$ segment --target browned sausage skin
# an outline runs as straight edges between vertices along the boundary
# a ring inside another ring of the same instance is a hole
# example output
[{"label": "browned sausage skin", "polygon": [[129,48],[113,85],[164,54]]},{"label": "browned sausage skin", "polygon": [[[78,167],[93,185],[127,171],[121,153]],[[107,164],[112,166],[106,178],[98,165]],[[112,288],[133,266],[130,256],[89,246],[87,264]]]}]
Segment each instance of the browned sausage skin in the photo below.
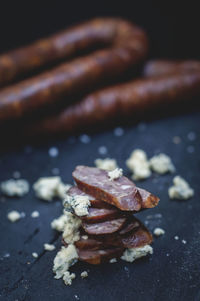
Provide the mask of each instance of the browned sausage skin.
[{"label": "browned sausage skin", "polygon": [[198,71],[200,72],[200,61],[190,60],[181,61],[171,60],[153,60],[146,63],[143,70],[143,75],[146,77],[150,77],[166,75],[177,73],[195,72]]},{"label": "browned sausage skin", "polygon": [[157,78],[141,79],[118,85],[101,90],[91,94],[78,103],[71,106],[57,116],[44,120],[28,130],[28,134],[42,134],[52,135],[58,133],[66,133],[70,134],[74,132],[79,131],[83,128],[90,128],[95,125],[100,125],[111,119],[122,117],[133,117],[142,112],[148,112],[148,111],[164,105],[173,105],[181,102],[185,99],[191,100],[191,97],[200,95],[200,72],[188,74],[178,74]]},{"label": "browned sausage skin", "polygon": [[4,85],[20,75],[20,74],[24,74],[28,71],[44,66],[51,62],[69,58],[79,53],[83,50],[93,47],[97,45],[116,47],[129,44],[130,45],[142,53],[146,52],[147,48],[145,35],[138,27],[128,22],[118,18],[97,18],[73,27],[72,27],[52,36],[37,41],[27,46],[11,51],[0,56],[0,85]]},{"label": "browned sausage skin", "polygon": [[[121,76],[125,71],[130,70],[133,66],[144,58],[147,52],[147,41],[146,36],[142,30],[126,21],[119,19],[111,19],[96,19],[82,25],[69,30],[64,33],[42,41],[37,42],[31,46],[14,51],[6,55],[0,56],[0,82],[13,77],[25,69],[33,68],[46,63],[46,60],[51,60],[54,55],[49,55],[56,52],[58,57],[66,52],[68,57],[79,48],[82,49],[93,43],[95,44],[97,40],[108,45],[107,49],[99,50],[94,52],[90,55],[84,56],[63,64],[39,75],[3,89],[0,93],[0,122],[19,118],[41,108],[46,107],[53,102],[57,102],[65,96],[68,103],[67,97],[72,97],[78,93],[85,92],[89,90],[100,83],[105,83],[109,80],[113,80]],[[33,64],[34,60],[37,63]]]}]

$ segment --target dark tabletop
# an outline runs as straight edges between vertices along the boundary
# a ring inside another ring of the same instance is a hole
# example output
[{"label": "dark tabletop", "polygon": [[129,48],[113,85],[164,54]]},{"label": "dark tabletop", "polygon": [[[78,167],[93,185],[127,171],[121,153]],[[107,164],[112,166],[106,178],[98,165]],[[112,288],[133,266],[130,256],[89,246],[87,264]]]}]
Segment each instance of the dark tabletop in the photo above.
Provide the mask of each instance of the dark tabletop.
[{"label": "dark tabletop", "polygon": [[[20,171],[22,177],[28,180],[31,185],[41,176],[52,176],[52,168],[59,168],[62,179],[67,183],[72,183],[71,174],[76,165],[81,164],[92,166],[95,159],[99,157],[107,157],[116,158],[119,166],[123,168],[126,175],[130,176],[124,162],[134,148],[141,148],[147,151],[149,157],[160,152],[168,154],[172,159],[176,167],[176,173],[184,177],[195,190],[195,196],[187,201],[179,201],[169,200],[167,189],[172,183],[173,175],[156,176],[154,173],[149,179],[139,183],[140,186],[146,188],[159,196],[161,200],[159,206],[136,215],[145,222],[151,231],[157,226],[163,228],[166,232],[163,236],[154,239],[153,247],[155,251],[153,255],[131,263],[120,261],[114,264],[106,264],[99,266],[94,266],[81,263],[76,264],[71,270],[76,272],[76,278],[71,286],[65,286],[62,280],[54,280],[52,270],[53,260],[61,245],[59,233],[51,229],[50,224],[52,220],[60,215],[62,210],[62,202],[58,200],[48,203],[37,199],[32,189],[29,194],[19,199],[15,198],[9,199],[1,196],[0,201],[0,300],[80,300],[84,301],[97,300],[140,300],[144,301],[159,300],[200,300],[200,221],[199,217],[200,213],[200,159],[199,154],[200,148],[199,113],[194,114],[172,117],[124,128],[124,133],[121,137],[115,136],[112,130],[90,136],[92,140],[86,144],[80,141],[80,137],[65,139],[45,144],[41,146],[28,146],[0,154],[0,181],[11,178],[14,171]],[[17,210],[26,214],[24,218],[15,223],[8,222],[7,213],[12,210]],[[56,250],[52,252],[44,252],[43,244],[48,242],[56,244]],[[59,149],[59,155],[53,158],[49,156],[48,151],[53,145]],[[99,155],[98,150],[100,146],[106,146],[108,152],[104,155]],[[38,210],[41,217],[33,219],[30,215],[33,210]],[[89,277],[81,280],[80,273],[88,269]],[[178,145],[173,142],[173,136],[179,136],[181,141]],[[32,252],[36,252],[40,255],[36,260],[32,256]],[[179,240],[174,240],[175,236],[179,236]],[[191,140],[196,134],[196,140]],[[186,241],[185,245],[182,240]]]}]

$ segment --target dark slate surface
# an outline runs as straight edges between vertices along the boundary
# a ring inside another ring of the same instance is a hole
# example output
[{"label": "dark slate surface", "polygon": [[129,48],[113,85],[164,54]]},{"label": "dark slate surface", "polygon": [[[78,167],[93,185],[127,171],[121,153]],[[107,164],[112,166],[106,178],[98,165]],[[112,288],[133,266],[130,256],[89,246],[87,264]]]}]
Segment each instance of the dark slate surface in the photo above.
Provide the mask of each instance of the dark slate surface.
[{"label": "dark slate surface", "polygon": [[[50,204],[37,199],[32,191],[21,199],[8,199],[1,196],[0,209],[0,233],[1,237],[0,250],[0,300],[87,300],[140,300],[144,301],[159,300],[200,300],[199,276],[200,248],[200,185],[200,160],[199,156],[200,138],[199,127],[200,113],[192,114],[160,120],[125,128],[123,136],[117,137],[113,134],[113,130],[91,136],[91,141],[87,144],[82,143],[79,138],[59,141],[41,146],[33,147],[27,147],[1,154],[0,159],[0,181],[10,178],[14,171],[20,171],[23,178],[28,179],[31,185],[41,176],[51,176],[53,167],[59,168],[62,179],[67,183],[72,183],[71,173],[77,164],[93,165],[93,161],[98,157],[111,157],[116,158],[120,166],[124,168],[125,174],[130,175],[125,165],[125,160],[133,149],[140,148],[146,150],[149,156],[162,152],[168,154],[172,159],[177,169],[176,173],[186,178],[195,190],[195,197],[187,201],[169,201],[167,190],[172,182],[173,175],[157,176],[153,174],[151,178],[143,182],[140,182],[140,186],[148,189],[160,196],[161,201],[158,207],[138,214],[141,220],[148,222],[148,226],[152,231],[157,225],[165,229],[166,234],[154,240],[154,252],[153,256],[141,259],[131,264],[123,261],[113,264],[98,266],[92,266],[80,263],[74,266],[72,270],[76,272],[77,277],[74,281],[72,286],[65,286],[62,281],[53,279],[52,266],[53,259],[60,246],[60,236],[50,228],[50,222],[61,213],[61,202],[56,200]],[[14,209],[25,212],[26,217],[15,223],[9,222],[6,217],[7,213]],[[44,242],[54,242],[57,248],[52,252],[43,252],[43,246]],[[52,146],[56,146],[59,150],[59,155],[53,158],[48,155],[48,149]],[[98,148],[105,145],[109,152],[105,155],[98,155]],[[37,210],[41,213],[39,218],[34,219],[29,216],[33,210]],[[85,270],[89,270],[89,277],[85,279],[80,279],[80,273]],[[176,145],[172,142],[175,135],[181,137],[181,143]],[[187,137],[190,132],[196,133],[196,138],[193,142]],[[37,252],[39,256],[38,260],[32,257],[32,252]],[[179,240],[174,239],[175,235],[179,235]],[[186,240],[186,244],[182,244],[182,239]]]}]

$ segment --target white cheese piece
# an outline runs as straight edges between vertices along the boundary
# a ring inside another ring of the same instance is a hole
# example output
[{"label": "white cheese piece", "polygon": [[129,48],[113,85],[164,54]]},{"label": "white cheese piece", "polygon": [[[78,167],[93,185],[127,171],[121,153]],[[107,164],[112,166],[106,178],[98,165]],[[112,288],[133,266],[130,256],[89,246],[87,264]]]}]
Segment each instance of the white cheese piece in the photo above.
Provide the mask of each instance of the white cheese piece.
[{"label": "white cheese piece", "polygon": [[79,230],[81,224],[81,220],[77,217],[73,215],[73,214],[69,212],[65,212],[65,216],[67,217],[64,227],[63,232],[63,237],[64,241],[68,244],[71,244],[80,239],[80,235]]},{"label": "white cheese piece", "polygon": [[62,182],[60,177],[58,176],[54,177],[46,177],[40,178],[34,183],[33,188],[35,192],[37,197],[43,200],[47,201],[51,201],[56,197],[63,199],[67,190],[72,186],[70,185],[66,185]]},{"label": "white cheese piece", "polygon": [[63,277],[66,271],[67,272],[69,268],[69,267],[76,263],[76,262],[78,258],[78,254],[76,249],[74,245],[73,244],[69,244],[68,247],[62,247],[60,251],[59,251],[54,259],[54,262],[53,271],[56,275],[55,276],[56,279],[59,279]]},{"label": "white cheese piece", "polygon": [[66,271],[63,276],[63,280],[66,286],[67,285],[71,285],[72,284],[72,280],[75,279],[76,276],[75,273],[71,273],[71,275],[69,271]]},{"label": "white cheese piece", "polygon": [[82,235],[81,238],[85,240],[89,239],[88,238],[88,236],[86,235]]},{"label": "white cheese piece", "polygon": [[137,149],[133,151],[130,156],[129,159],[126,160],[126,164],[129,169],[133,172],[133,174],[132,178],[135,180],[142,180],[147,178],[151,176],[151,171],[149,165],[149,164],[146,153],[142,150],[141,149]]},{"label": "white cheese piece", "polygon": [[160,236],[165,234],[165,232],[162,228],[156,227],[158,228],[155,228],[153,233],[154,233],[155,236]]},{"label": "white cheese piece", "polygon": [[14,222],[18,221],[21,217],[21,215],[18,211],[14,210],[10,212],[9,212],[7,216],[8,219],[12,222]]},{"label": "white cheese piece", "polygon": [[32,255],[34,258],[38,258],[38,254],[35,252],[33,252]]},{"label": "white cheese piece", "polygon": [[88,215],[88,209],[90,205],[90,201],[88,196],[80,195],[71,196],[67,194],[64,200],[63,204],[65,209],[73,212],[74,211],[77,216],[83,216]]},{"label": "white cheese piece", "polygon": [[109,262],[112,263],[116,263],[117,261],[117,259],[116,258],[112,258],[112,260],[111,258]]},{"label": "white cheese piece", "polygon": [[3,194],[10,197],[15,197],[13,196],[21,197],[28,193],[29,191],[29,183],[24,179],[19,179],[17,180],[11,179],[8,180],[1,183],[0,188]]},{"label": "white cheese piece", "polygon": [[137,259],[148,255],[149,254],[153,254],[153,248],[149,245],[145,245],[147,246],[136,248],[134,248],[126,249],[123,254],[121,258],[121,259],[126,261],[128,262],[132,262]]},{"label": "white cheese piece", "polygon": [[119,178],[123,175],[123,170],[121,168],[117,168],[113,170],[108,172],[108,176],[111,181]]},{"label": "white cheese piece", "polygon": [[182,177],[178,176],[176,176],[175,178],[174,176],[173,183],[174,185],[169,188],[168,191],[169,196],[171,199],[186,200],[190,198],[194,195],[194,190],[190,187],[188,182],[185,181]]},{"label": "white cheese piece", "polygon": [[81,273],[81,277],[84,278],[88,277],[88,272],[86,271],[84,271]]},{"label": "white cheese piece", "polygon": [[66,215],[64,214],[61,215],[61,216],[56,219],[54,219],[51,223],[51,228],[60,232],[62,232],[64,229],[65,224],[66,224],[68,219]]},{"label": "white cheese piece", "polygon": [[37,211],[33,211],[31,214],[32,219],[33,218],[36,218],[40,216],[40,213]]},{"label": "white cheese piece", "polygon": [[175,172],[175,168],[172,162],[170,157],[163,153],[159,153],[161,154],[155,156],[151,158],[149,162],[150,164],[151,169],[155,172],[159,174],[164,174],[170,172],[172,173]]},{"label": "white cheese piece", "polygon": [[187,242],[187,241],[183,239],[182,242],[184,244],[188,243]]},{"label": "white cheese piece", "polygon": [[111,171],[117,168],[118,167],[117,162],[115,159],[106,158],[104,159],[99,159],[99,158],[94,161],[96,167],[104,170]]},{"label": "white cheese piece", "polygon": [[56,247],[52,244],[45,243],[44,245],[44,249],[47,251],[53,251],[55,248]]}]

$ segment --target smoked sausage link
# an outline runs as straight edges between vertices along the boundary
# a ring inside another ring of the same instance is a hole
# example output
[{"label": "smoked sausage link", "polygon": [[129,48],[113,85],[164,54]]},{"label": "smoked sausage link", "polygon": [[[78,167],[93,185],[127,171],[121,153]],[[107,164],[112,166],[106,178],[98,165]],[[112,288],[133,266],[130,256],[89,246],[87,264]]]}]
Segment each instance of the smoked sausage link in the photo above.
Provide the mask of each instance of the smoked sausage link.
[{"label": "smoked sausage link", "polygon": [[171,105],[172,107],[177,104],[182,104],[183,100],[191,101],[191,97],[200,95],[200,72],[194,72],[196,73],[177,74],[156,78],[143,79],[131,81],[125,84],[121,84],[104,89],[93,93],[89,95],[80,102],[69,107],[59,114],[54,117],[48,118],[42,121],[28,129],[28,135],[37,135],[42,134],[51,135],[61,133],[66,133],[70,134],[85,129],[90,129],[96,125],[100,126],[109,120],[124,117],[136,117],[140,113],[144,113],[162,106]]},{"label": "smoked sausage link", "polygon": [[144,67],[143,74],[145,77],[150,77],[166,75],[177,73],[183,73],[199,71],[200,73],[200,61],[190,60],[181,61],[171,60],[153,60],[148,62],[147,62]]},{"label": "smoked sausage link", "polygon": [[20,73],[45,64],[54,58],[66,55],[67,57],[80,49],[86,48],[92,44],[106,44],[107,48],[95,51],[89,55],[81,57],[60,65],[52,69],[41,74],[25,80],[11,86],[7,87],[0,91],[0,121],[5,121],[11,119],[16,119],[33,112],[40,108],[45,107],[54,102],[58,102],[61,98],[66,97],[66,104],[70,98],[78,93],[87,91],[96,85],[121,77],[123,73],[130,69],[144,58],[147,52],[147,39],[145,33],[136,26],[126,21],[119,19],[104,19],[96,19],[87,23],[45,40],[40,41],[28,47],[13,51],[0,57],[0,83],[11,80]]}]

